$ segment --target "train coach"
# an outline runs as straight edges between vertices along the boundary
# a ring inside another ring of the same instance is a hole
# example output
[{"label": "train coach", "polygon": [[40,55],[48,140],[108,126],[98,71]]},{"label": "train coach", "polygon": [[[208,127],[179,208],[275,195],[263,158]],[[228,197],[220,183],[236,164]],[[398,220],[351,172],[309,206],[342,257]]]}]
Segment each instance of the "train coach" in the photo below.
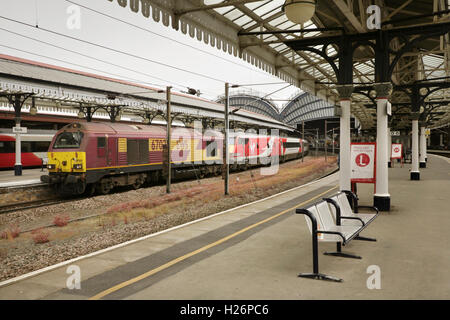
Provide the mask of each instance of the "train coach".
[{"label": "train coach", "polygon": [[[40,167],[47,162],[47,152],[54,135],[52,134],[21,134],[21,159],[22,167],[27,168]],[[0,134],[0,169],[10,169],[14,168],[15,162],[15,142],[16,144],[15,134]]]},{"label": "train coach", "polygon": [[[78,195],[86,192],[91,193],[107,194],[113,188],[119,186],[132,186],[137,189],[143,185],[162,181],[166,139],[166,130],[163,126],[134,124],[89,122],[81,122],[67,125],[57,132],[50,145],[48,152],[48,175],[41,176],[41,181],[52,184],[59,193]],[[175,175],[191,171],[199,172],[201,177],[208,174],[221,174],[222,167],[223,133],[208,129],[204,134],[197,132],[190,128],[179,127],[173,129],[171,141],[171,163]],[[300,157],[303,146],[307,152],[307,144],[297,137],[276,137],[237,133],[232,133],[229,138],[230,170],[245,169],[252,165],[266,164],[261,159],[277,155],[282,161]]]}]

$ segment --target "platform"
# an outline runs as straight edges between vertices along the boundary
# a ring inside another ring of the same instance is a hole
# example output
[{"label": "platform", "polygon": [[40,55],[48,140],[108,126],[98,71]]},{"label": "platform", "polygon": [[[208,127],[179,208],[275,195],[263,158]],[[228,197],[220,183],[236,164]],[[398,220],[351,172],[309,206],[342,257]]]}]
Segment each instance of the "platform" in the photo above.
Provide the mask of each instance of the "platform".
[{"label": "platform", "polygon": [[[409,166],[389,168],[390,179],[391,211],[382,213],[361,235],[377,238],[378,242],[353,241],[342,250],[363,256],[361,260],[338,258],[321,254],[334,248],[334,243],[319,243],[319,267],[321,272],[342,278],[343,283],[336,283],[298,278],[298,273],[312,271],[311,238],[303,215],[294,215],[294,208],[306,206],[337,190],[338,174],[334,174],[319,181],[273,197],[136,241],[49,269],[45,272],[0,284],[0,299],[9,299],[225,299],[229,300],[246,299],[450,299],[450,246],[450,222],[448,194],[450,187],[450,160],[429,154],[427,169],[421,169],[421,181],[409,181]],[[79,266],[81,273],[81,289],[66,289],[67,269],[70,265]],[[369,289],[366,284],[369,277],[368,268],[375,265],[381,270],[381,289]],[[373,200],[373,185],[362,184],[357,186],[361,205],[371,205]]]},{"label": "platform", "polygon": [[14,170],[4,170],[0,171],[0,188],[7,187],[15,187],[31,185],[42,184],[40,180],[40,176],[48,174],[46,167],[45,169],[37,168],[32,169],[23,169],[21,176],[14,176]]}]

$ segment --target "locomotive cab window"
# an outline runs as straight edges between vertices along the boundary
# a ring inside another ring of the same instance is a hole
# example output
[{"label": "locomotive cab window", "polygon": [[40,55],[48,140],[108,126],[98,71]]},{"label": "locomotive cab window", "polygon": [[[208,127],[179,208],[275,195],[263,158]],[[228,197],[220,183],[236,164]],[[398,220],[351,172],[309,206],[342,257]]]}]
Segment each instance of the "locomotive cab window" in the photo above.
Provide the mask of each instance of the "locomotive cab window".
[{"label": "locomotive cab window", "polygon": [[83,136],[83,132],[61,132],[57,137],[53,147],[55,149],[75,149],[80,147]]},{"label": "locomotive cab window", "polygon": [[98,137],[97,140],[97,147],[100,148],[105,148],[106,144],[106,138],[104,137]]},{"label": "locomotive cab window", "polygon": [[104,157],[106,153],[105,152],[106,142],[106,138],[104,137],[97,137],[97,153],[99,157]]}]

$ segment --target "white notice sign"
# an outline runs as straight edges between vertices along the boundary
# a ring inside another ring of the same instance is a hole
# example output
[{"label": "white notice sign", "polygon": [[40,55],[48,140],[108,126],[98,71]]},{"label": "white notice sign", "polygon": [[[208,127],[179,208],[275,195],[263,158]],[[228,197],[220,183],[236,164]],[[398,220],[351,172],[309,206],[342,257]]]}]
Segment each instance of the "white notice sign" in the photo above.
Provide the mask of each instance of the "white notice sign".
[{"label": "white notice sign", "polygon": [[391,159],[402,159],[402,144],[392,144],[391,155]]},{"label": "white notice sign", "polygon": [[27,127],[13,127],[13,133],[19,133],[26,134],[27,132]]},{"label": "white notice sign", "polygon": [[376,163],[375,165],[376,153],[376,143],[351,143],[351,182],[356,183],[375,183],[375,171]]}]

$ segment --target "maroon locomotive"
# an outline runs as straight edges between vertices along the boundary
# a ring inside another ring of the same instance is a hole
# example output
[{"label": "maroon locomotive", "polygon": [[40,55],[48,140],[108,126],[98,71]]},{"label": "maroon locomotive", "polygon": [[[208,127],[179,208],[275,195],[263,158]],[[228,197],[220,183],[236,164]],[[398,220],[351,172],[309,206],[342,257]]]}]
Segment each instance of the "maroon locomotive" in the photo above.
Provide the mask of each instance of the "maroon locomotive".
[{"label": "maroon locomotive", "polygon": [[[137,189],[145,184],[159,182],[163,176],[163,150],[166,144],[166,130],[163,126],[135,124],[92,122],[81,122],[67,125],[57,132],[48,150],[48,175],[42,176],[41,180],[55,186],[57,191],[64,194],[81,194],[85,192],[107,194],[113,187],[130,185]],[[221,174],[222,165],[223,133],[211,129],[207,136],[188,128],[173,128],[171,143],[171,161],[173,169],[180,172],[184,170],[197,170],[202,176],[208,173]],[[229,152],[238,160],[233,165],[233,169],[247,168],[249,163],[260,164],[259,160],[252,162],[252,158],[277,155],[283,159],[300,157],[303,144],[300,138],[289,137],[277,138],[266,136],[247,135],[241,133],[230,136]],[[240,146],[241,140],[244,145]]]}]

